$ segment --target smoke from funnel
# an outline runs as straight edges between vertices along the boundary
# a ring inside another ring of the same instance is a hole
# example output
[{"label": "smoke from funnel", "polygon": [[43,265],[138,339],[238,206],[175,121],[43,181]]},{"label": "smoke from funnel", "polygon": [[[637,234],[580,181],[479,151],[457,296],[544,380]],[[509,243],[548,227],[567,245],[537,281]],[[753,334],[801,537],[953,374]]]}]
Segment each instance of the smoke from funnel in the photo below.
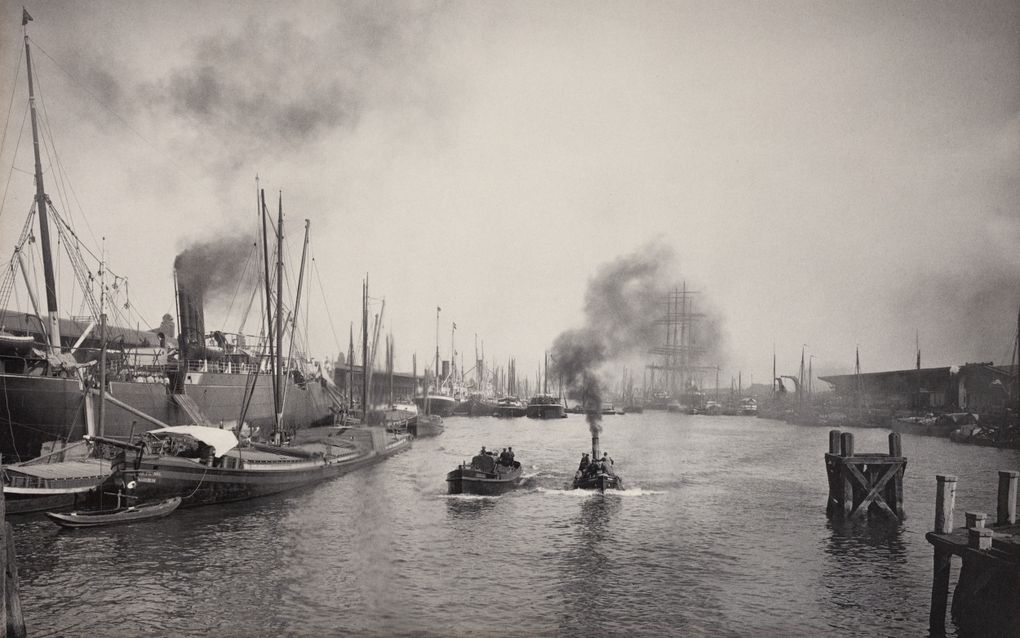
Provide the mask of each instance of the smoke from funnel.
[{"label": "smoke from funnel", "polygon": [[215,303],[234,294],[243,275],[253,248],[253,241],[246,237],[223,237],[218,239],[194,243],[177,255],[174,262],[179,290],[189,295],[198,303],[206,302]]},{"label": "smoke from funnel", "polygon": [[[585,297],[585,326],[561,333],[554,341],[552,351],[553,367],[566,386],[580,397],[593,438],[597,438],[601,430],[602,386],[599,377],[600,369],[609,361],[637,355],[646,356],[649,351],[662,343],[663,300],[680,278],[675,252],[669,247],[659,244],[650,244],[600,267],[596,274],[589,282]],[[707,356],[717,355],[721,340],[720,320],[704,312],[698,346]],[[707,308],[708,304],[702,300],[702,307]]]}]

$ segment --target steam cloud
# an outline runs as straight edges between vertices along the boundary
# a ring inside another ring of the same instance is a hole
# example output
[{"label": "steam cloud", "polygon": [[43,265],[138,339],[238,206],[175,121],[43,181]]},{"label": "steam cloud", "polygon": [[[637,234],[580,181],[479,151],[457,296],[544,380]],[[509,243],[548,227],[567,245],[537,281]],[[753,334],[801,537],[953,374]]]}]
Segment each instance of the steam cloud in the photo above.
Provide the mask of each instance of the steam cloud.
[{"label": "steam cloud", "polygon": [[191,295],[194,299],[215,303],[234,293],[243,274],[253,247],[252,239],[245,237],[224,237],[217,239],[193,244],[176,256],[174,263],[179,289]]},{"label": "steam cloud", "polygon": [[[677,283],[679,276],[675,253],[669,247],[659,244],[651,244],[601,267],[588,285],[585,298],[585,326],[561,333],[554,341],[552,354],[554,367],[568,388],[580,394],[592,435],[597,436],[601,431],[602,388],[598,373],[603,365],[613,360],[636,355],[646,356],[649,350],[663,343],[664,335],[661,323],[664,313],[664,300]],[[719,356],[721,345],[721,320],[705,309],[708,305],[702,296],[699,302],[703,317],[693,338],[707,359]]]}]

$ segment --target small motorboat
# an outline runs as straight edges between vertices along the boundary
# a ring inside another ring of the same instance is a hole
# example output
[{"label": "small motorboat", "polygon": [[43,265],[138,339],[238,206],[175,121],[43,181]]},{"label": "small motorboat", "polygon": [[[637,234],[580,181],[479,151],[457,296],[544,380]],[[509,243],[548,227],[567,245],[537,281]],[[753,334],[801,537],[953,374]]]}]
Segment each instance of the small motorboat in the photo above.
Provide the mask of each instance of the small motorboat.
[{"label": "small motorboat", "polygon": [[95,527],[108,525],[128,523],[165,517],[174,511],[181,503],[181,497],[173,497],[165,500],[142,503],[135,505],[103,510],[83,510],[66,513],[46,512],[46,515],[58,525],[67,528],[74,528]]},{"label": "small motorboat", "polygon": [[523,471],[520,463],[516,461],[500,462],[496,457],[494,452],[485,452],[483,447],[483,452],[473,457],[471,463],[463,463],[454,470],[448,473],[446,478],[449,494],[461,494],[494,495],[503,493],[516,487]]}]

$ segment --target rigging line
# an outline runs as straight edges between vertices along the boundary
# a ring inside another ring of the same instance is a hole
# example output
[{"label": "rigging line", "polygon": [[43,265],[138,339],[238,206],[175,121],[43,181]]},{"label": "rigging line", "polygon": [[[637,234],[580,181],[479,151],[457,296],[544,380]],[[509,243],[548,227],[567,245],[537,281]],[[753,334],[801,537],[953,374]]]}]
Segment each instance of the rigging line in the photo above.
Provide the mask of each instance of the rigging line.
[{"label": "rigging line", "polygon": [[[44,146],[48,153],[52,150],[53,160],[51,164],[54,168],[55,185],[63,207],[67,210],[69,217],[73,216],[73,211],[70,199],[67,194],[70,183],[68,172],[60,159],[48,114],[41,78],[37,80],[39,98],[43,113],[43,121],[46,135],[43,136]],[[79,203],[79,211],[94,242],[99,243],[89,223],[88,219]],[[73,217],[68,223],[73,223]],[[48,140],[49,146],[45,146]],[[71,229],[75,230],[72,224]]]},{"label": "rigging line", "polygon": [[340,344],[326,298],[321,279],[321,275],[314,257],[313,256],[312,262],[318,284],[319,284],[320,292],[323,298],[323,302],[329,322],[332,333],[334,337],[334,341],[338,351],[344,351]]},{"label": "rigging line", "polygon": [[12,85],[11,96],[9,103],[8,112],[4,127],[3,135],[0,139],[0,152],[5,148],[5,144],[10,118],[12,111],[14,98],[17,91],[17,86],[20,75],[21,62],[24,52],[19,48],[19,57],[16,69],[16,74]]},{"label": "rigging line", "polygon": [[19,130],[18,140],[15,146],[15,155],[12,159],[11,169],[8,176],[4,189],[3,195],[0,199],[0,216],[2,216],[10,182],[14,171],[21,169],[16,169],[15,162],[17,154],[17,150],[20,146],[20,143],[24,130],[28,112],[28,106],[26,105],[22,120],[21,126]]},{"label": "rigging line", "polygon": [[[61,66],[46,50],[33,39],[29,38],[32,43],[60,70],[73,81],[86,93],[94,100],[110,112],[115,117],[123,123],[125,127],[161,154],[163,153],[154,143],[139,132],[124,118],[91,91],[68,71]],[[163,156],[166,160],[184,175],[188,175],[184,169],[168,156]]]}]

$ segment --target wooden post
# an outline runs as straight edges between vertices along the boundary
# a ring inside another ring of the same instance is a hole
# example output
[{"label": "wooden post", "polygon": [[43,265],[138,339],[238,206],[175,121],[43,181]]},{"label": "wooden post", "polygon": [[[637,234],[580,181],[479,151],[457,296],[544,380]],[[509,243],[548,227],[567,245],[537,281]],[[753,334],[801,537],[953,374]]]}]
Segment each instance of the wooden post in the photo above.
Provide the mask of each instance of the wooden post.
[{"label": "wooden post", "polygon": [[1017,519],[1016,513],[1018,477],[1020,477],[1020,472],[1014,471],[999,471],[998,502],[996,522],[1000,525],[1005,524],[1014,524]]},{"label": "wooden post", "polygon": [[953,518],[955,503],[955,496],[957,477],[950,475],[937,475],[937,487],[935,519],[935,526],[934,531],[937,533],[951,533],[953,528]]},{"label": "wooden post", "polygon": [[986,528],[972,528],[968,530],[968,546],[975,549],[984,550],[992,549],[992,540],[993,530]]},{"label": "wooden post", "polygon": [[840,441],[841,445],[840,450],[840,455],[844,457],[852,457],[854,454],[854,437],[852,433],[846,432],[840,434]]},{"label": "wooden post", "polygon": [[6,515],[5,496],[0,488],[0,638],[25,638],[26,630],[18,592],[18,576],[12,526],[6,522]]},{"label": "wooden post", "polygon": [[840,454],[840,434],[841,434],[839,430],[829,430],[829,453],[835,455]]},{"label": "wooden post", "polygon": [[[905,472],[905,461],[894,479],[888,483],[886,494],[888,503],[900,520],[905,519],[903,488],[903,479]],[[903,457],[901,436],[899,432],[891,432],[888,437],[890,457],[901,458]]]},{"label": "wooden post", "polygon": [[894,457],[902,457],[902,446],[900,433],[893,432],[888,435],[889,447],[889,456]]},{"label": "wooden post", "polygon": [[949,587],[952,553],[936,546],[934,551],[933,568],[933,581],[932,585],[929,624],[930,636],[945,636],[945,624]]},{"label": "wooden post", "polygon": [[966,522],[966,526],[968,529],[975,528],[984,528],[986,523],[987,514],[982,512],[965,512]]}]

